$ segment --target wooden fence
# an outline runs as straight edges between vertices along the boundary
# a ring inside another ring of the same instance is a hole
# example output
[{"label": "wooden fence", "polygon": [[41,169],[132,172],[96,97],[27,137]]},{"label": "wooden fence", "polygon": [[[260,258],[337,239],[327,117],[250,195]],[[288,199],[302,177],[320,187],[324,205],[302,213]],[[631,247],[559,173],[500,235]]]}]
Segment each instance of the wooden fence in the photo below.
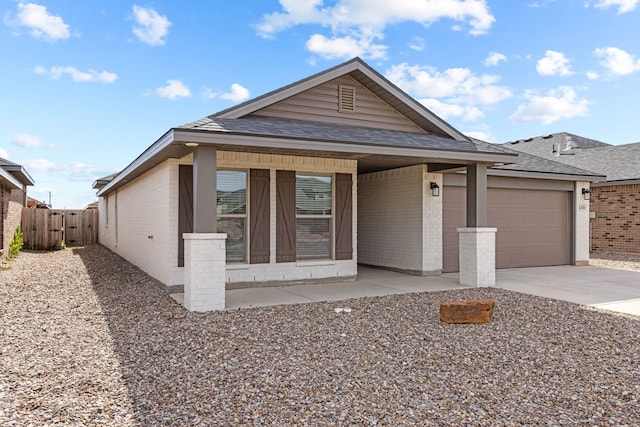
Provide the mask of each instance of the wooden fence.
[{"label": "wooden fence", "polygon": [[88,210],[57,210],[24,208],[22,212],[22,225],[24,248],[34,250],[45,250],[60,249],[64,246],[80,246],[98,242],[98,211],[94,209]]}]

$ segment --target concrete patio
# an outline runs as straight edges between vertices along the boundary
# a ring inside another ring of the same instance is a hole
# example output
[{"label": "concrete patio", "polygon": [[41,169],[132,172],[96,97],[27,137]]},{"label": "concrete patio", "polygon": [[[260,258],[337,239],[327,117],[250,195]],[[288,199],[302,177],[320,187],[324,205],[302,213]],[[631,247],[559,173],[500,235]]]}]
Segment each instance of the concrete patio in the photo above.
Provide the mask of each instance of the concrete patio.
[{"label": "concrete patio", "polygon": [[[496,270],[496,287],[513,291],[544,297],[558,299],[618,312],[640,316],[640,272],[600,268],[588,266],[558,266],[548,267],[506,269]],[[349,282],[281,286],[226,290],[226,309],[235,309],[275,305],[344,300],[355,298],[419,292],[428,292],[463,289],[468,288],[458,283],[458,273],[447,273],[435,276],[415,276],[384,270],[360,266],[358,280]],[[183,294],[171,294],[173,298],[181,305]]]}]

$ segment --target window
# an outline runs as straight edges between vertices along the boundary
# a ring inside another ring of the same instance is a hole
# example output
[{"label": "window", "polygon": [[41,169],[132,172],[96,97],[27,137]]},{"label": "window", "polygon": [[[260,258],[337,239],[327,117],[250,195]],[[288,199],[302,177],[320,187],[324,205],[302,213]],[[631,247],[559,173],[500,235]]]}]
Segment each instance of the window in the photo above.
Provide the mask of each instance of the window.
[{"label": "window", "polygon": [[327,176],[296,174],[296,260],[331,259],[331,231],[332,209],[332,176]]},{"label": "window", "polygon": [[217,232],[227,234],[226,247],[226,261],[229,263],[239,263],[246,262],[246,231],[247,209],[247,173],[243,171],[218,170],[216,175],[217,189]]}]

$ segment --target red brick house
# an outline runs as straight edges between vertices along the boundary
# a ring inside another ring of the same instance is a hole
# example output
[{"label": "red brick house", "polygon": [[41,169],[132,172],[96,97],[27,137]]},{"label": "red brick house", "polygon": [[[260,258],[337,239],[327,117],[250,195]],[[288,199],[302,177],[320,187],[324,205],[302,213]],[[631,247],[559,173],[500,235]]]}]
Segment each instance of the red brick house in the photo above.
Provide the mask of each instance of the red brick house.
[{"label": "red brick house", "polygon": [[6,257],[10,243],[12,240],[16,229],[20,224],[21,220],[22,208],[26,206],[26,187],[34,184],[34,181],[22,166],[2,158],[0,158],[0,258]]}]

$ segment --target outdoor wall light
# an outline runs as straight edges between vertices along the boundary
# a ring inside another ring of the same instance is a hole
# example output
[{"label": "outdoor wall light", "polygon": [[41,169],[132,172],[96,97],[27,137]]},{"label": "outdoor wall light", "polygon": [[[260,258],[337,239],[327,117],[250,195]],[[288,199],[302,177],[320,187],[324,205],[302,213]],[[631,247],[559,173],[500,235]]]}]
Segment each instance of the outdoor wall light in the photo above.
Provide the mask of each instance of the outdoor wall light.
[{"label": "outdoor wall light", "polygon": [[590,201],[590,190],[585,188],[582,188],[582,193],[584,200],[588,201],[589,199]]},{"label": "outdoor wall light", "polygon": [[189,142],[185,143],[185,146],[190,147],[198,147],[199,145],[198,143],[194,142]]},{"label": "outdoor wall light", "polygon": [[435,182],[430,182],[430,186],[432,193],[433,196],[437,197],[441,194],[439,192],[440,188],[439,185]]}]

